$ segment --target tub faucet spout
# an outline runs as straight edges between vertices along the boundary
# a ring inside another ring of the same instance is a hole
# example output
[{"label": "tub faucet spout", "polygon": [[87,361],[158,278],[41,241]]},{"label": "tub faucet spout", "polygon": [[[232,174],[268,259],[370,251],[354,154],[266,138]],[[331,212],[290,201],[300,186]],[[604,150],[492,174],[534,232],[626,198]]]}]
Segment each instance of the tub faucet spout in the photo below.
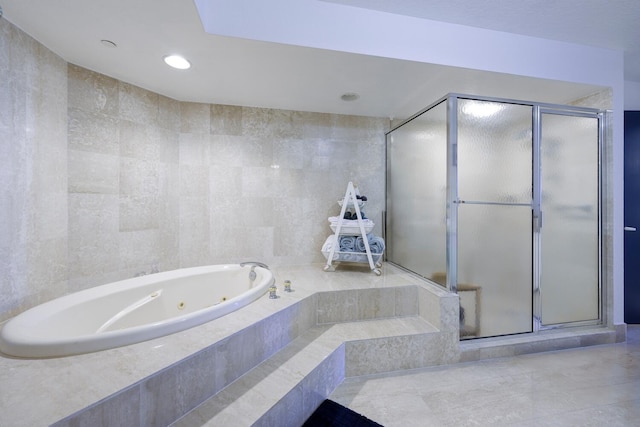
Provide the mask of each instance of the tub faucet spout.
[{"label": "tub faucet spout", "polygon": [[257,275],[255,272],[255,267],[260,267],[264,268],[268,270],[270,268],[265,264],[260,262],[252,261],[246,261],[248,262],[244,262],[240,263],[240,267],[245,267],[243,266],[251,265],[251,270],[249,274],[249,278],[252,282],[256,279]]},{"label": "tub faucet spout", "polygon": [[240,266],[243,267],[247,265],[252,265],[253,267],[251,268],[255,268],[257,266],[267,269],[269,269],[269,267],[265,264],[260,262],[254,261],[246,261],[248,262],[244,262],[240,263]]}]

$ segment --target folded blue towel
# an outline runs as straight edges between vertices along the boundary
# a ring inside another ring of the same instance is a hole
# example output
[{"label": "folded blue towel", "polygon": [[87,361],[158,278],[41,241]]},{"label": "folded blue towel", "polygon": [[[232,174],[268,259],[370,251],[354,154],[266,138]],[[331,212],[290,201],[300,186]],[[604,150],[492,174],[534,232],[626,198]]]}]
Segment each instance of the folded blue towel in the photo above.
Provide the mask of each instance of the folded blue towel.
[{"label": "folded blue towel", "polygon": [[[380,254],[384,252],[385,246],[384,239],[381,238],[370,233],[366,236],[369,244],[370,249],[372,253]],[[360,236],[356,238],[355,247],[356,251],[361,252],[365,252],[366,250],[365,244],[363,238]]]},{"label": "folded blue towel", "polygon": [[370,249],[372,253],[380,254],[384,252],[385,246],[384,239],[378,236],[369,235],[369,236],[373,236],[369,238],[369,243]]},{"label": "folded blue towel", "polygon": [[[346,211],[343,218],[347,220],[357,220],[357,213],[355,212],[351,213],[353,212]],[[360,211],[361,217],[363,220],[367,219],[366,215],[365,215],[364,211]]]},{"label": "folded blue towel", "polygon": [[356,237],[354,236],[340,236],[339,247],[340,252],[347,251],[355,251],[356,245]]}]

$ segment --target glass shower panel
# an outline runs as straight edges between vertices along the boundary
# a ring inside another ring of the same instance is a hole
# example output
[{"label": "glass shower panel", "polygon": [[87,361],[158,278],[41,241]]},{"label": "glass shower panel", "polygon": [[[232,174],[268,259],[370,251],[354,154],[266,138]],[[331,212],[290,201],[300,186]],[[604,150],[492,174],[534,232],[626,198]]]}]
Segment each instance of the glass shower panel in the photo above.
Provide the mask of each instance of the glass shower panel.
[{"label": "glass shower panel", "polygon": [[458,212],[458,291],[464,316],[461,320],[461,338],[482,337],[528,332],[532,332],[532,257],[531,208],[523,206],[506,206],[474,204],[460,205]]},{"label": "glass shower panel", "polygon": [[599,125],[597,117],[579,117],[544,113],[541,122],[541,179],[543,220],[541,231],[541,320],[543,325],[594,320],[599,318],[599,284],[598,191]]},{"label": "glass shower panel", "polygon": [[386,222],[387,260],[402,266],[424,277],[433,279],[444,286],[444,275],[446,271],[446,210],[447,146],[446,103],[442,102],[387,135],[387,207]]},{"label": "glass shower panel", "polygon": [[460,99],[458,110],[458,147],[459,199],[470,201],[485,201],[504,203],[531,203],[532,195],[532,106],[483,101]]},{"label": "glass shower panel", "polygon": [[[461,338],[503,335],[533,331],[533,299],[532,295],[533,273],[532,200],[533,165],[532,146],[532,106],[500,102],[460,99],[458,105],[457,163],[458,179],[458,237],[457,280],[462,310],[464,317]],[[468,313],[474,313],[477,320],[474,324],[470,324]],[[465,294],[473,293],[475,298],[465,298]]]}]

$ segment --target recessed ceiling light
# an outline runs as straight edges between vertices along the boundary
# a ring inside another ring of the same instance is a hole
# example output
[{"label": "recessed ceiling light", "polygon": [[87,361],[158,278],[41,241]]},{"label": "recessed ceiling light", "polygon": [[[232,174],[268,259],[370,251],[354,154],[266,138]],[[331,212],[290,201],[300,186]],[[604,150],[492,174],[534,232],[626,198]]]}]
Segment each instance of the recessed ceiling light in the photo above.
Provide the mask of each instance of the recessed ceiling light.
[{"label": "recessed ceiling light", "polygon": [[179,55],[168,55],[164,57],[165,63],[174,68],[183,70],[191,68],[191,63],[183,57]]},{"label": "recessed ceiling light", "polygon": [[100,41],[103,46],[110,48],[116,48],[117,46],[115,42],[108,40],[104,39]]},{"label": "recessed ceiling light", "polygon": [[348,92],[350,93],[345,93],[341,95],[341,99],[344,101],[354,101],[360,98],[358,94],[353,92]]}]

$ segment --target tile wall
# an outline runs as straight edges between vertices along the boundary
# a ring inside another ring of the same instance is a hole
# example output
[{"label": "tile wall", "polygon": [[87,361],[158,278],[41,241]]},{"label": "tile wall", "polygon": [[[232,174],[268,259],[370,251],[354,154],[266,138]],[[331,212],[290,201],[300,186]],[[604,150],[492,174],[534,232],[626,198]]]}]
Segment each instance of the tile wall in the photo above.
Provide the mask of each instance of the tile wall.
[{"label": "tile wall", "polygon": [[0,266],[0,322],[42,301],[71,292],[158,269],[163,270],[206,264],[232,263],[251,259],[282,266],[324,261],[319,249],[330,231],[326,217],[339,214],[337,200],[343,196],[348,182],[353,181],[369,199],[366,214],[377,223],[375,232],[380,233],[381,210],[384,205],[384,133],[389,127],[388,119],[180,102],[65,62],[4,19],[0,21],[0,72],[9,79],[0,79],[0,153],[3,199],[8,201],[0,212]]},{"label": "tile wall", "polygon": [[384,132],[389,121],[381,119],[245,107],[178,102],[69,64],[69,277],[72,288],[84,288],[92,282],[106,282],[156,268],[163,270],[207,264],[232,263],[252,259],[279,265],[306,264],[323,260],[320,249],[330,230],[326,217],[339,213],[338,199],[343,196],[348,181],[353,180],[371,200],[369,214],[379,226],[384,192]]},{"label": "tile wall", "polygon": [[35,305],[67,291],[68,240],[67,207],[67,63],[5,20],[0,20],[0,259],[0,321],[15,314],[28,306]]}]

